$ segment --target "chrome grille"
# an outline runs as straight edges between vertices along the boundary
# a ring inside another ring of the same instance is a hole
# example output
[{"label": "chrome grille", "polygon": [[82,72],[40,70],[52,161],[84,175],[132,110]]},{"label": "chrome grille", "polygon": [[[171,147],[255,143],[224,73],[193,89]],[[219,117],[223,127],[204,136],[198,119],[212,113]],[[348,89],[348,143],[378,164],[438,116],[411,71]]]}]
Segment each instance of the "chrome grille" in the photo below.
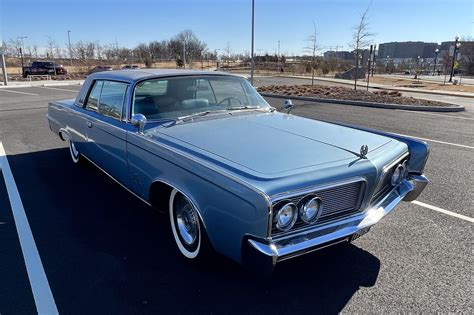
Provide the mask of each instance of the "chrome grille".
[{"label": "chrome grille", "polygon": [[[303,204],[302,199],[309,195],[313,195],[318,197],[322,200],[323,206],[322,214],[316,223],[312,225],[316,225],[351,215],[355,213],[359,212],[362,195],[366,183],[362,181],[358,181],[347,184],[344,184],[326,189],[315,191],[289,198],[283,198],[296,204],[298,208]],[[299,228],[309,226],[299,218],[292,229],[292,231]],[[272,234],[274,235],[283,232],[273,227]]]}]

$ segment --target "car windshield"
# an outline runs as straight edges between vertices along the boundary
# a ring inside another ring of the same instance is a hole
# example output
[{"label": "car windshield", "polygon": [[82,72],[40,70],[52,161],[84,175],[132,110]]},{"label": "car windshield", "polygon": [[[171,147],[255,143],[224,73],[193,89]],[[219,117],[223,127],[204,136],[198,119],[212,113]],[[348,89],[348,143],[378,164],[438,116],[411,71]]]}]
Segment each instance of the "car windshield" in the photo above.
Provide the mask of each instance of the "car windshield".
[{"label": "car windshield", "polygon": [[217,75],[212,75],[208,76],[189,76],[166,78],[152,79],[141,82],[137,85],[134,92],[132,114],[143,114],[149,119],[153,120],[166,119],[174,119],[204,112],[210,112],[240,110],[270,109],[270,106],[250,84],[246,79],[238,77]]}]

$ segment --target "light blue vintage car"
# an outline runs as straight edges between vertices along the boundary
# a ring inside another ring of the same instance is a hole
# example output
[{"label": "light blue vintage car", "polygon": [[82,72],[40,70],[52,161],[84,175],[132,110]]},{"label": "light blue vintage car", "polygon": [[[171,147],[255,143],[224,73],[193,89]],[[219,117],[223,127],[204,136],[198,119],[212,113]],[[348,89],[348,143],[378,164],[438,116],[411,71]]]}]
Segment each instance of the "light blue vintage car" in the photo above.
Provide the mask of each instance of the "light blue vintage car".
[{"label": "light blue vintage car", "polygon": [[[216,251],[254,269],[270,272],[277,262],[341,242],[350,241],[365,233],[400,202],[414,200],[429,182],[422,173],[429,153],[428,145],[421,141],[378,131],[308,119],[278,112],[263,99],[245,78],[225,73],[170,70],[145,70],[141,69],[94,73],[87,78],[76,99],[57,101],[49,104],[48,117],[50,129],[69,144],[70,154],[74,164],[87,159],[144,202],[168,214],[172,232],[180,253],[186,258],[198,260]],[[290,111],[293,105],[287,100],[284,107]]]}]

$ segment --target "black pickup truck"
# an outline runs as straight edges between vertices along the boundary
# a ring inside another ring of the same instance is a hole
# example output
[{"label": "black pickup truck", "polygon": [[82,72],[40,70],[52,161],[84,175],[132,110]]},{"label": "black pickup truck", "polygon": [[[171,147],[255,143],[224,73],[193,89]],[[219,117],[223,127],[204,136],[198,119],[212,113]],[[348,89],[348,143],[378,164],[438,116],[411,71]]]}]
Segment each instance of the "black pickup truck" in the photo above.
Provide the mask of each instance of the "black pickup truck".
[{"label": "black pickup truck", "polygon": [[67,74],[67,70],[61,65],[56,63],[50,62],[33,62],[31,66],[29,67],[24,67],[23,70],[23,77],[27,77],[29,75],[62,75]]}]

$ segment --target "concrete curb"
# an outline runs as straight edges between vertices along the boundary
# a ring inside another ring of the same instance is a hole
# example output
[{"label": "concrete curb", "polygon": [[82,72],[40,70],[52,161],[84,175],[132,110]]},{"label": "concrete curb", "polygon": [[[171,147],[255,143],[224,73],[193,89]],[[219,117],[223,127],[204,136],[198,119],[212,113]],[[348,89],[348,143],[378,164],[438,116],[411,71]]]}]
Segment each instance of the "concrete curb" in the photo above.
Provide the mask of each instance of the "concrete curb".
[{"label": "concrete curb", "polygon": [[[470,98],[474,98],[474,93],[462,92],[458,92],[427,90],[423,89],[407,88],[400,88],[389,86],[374,85],[369,84],[369,88],[375,89],[390,90],[411,93],[416,93],[438,95],[450,96]],[[336,79],[321,77],[315,77],[315,80],[330,82],[348,85],[354,86],[354,82],[349,82],[340,81],[343,79]],[[272,77],[281,77],[311,80],[311,77],[284,75],[279,76],[273,75],[269,76]],[[357,86],[365,88],[367,84],[359,84],[358,82]]]},{"label": "concrete curb", "polygon": [[457,112],[464,111],[466,107],[460,106],[448,107],[426,106],[403,105],[395,104],[388,104],[357,101],[344,100],[328,99],[309,97],[282,95],[264,93],[260,93],[262,96],[286,99],[293,99],[297,100],[318,102],[336,104],[357,106],[378,108],[387,109],[398,109],[416,111],[444,112]]}]

